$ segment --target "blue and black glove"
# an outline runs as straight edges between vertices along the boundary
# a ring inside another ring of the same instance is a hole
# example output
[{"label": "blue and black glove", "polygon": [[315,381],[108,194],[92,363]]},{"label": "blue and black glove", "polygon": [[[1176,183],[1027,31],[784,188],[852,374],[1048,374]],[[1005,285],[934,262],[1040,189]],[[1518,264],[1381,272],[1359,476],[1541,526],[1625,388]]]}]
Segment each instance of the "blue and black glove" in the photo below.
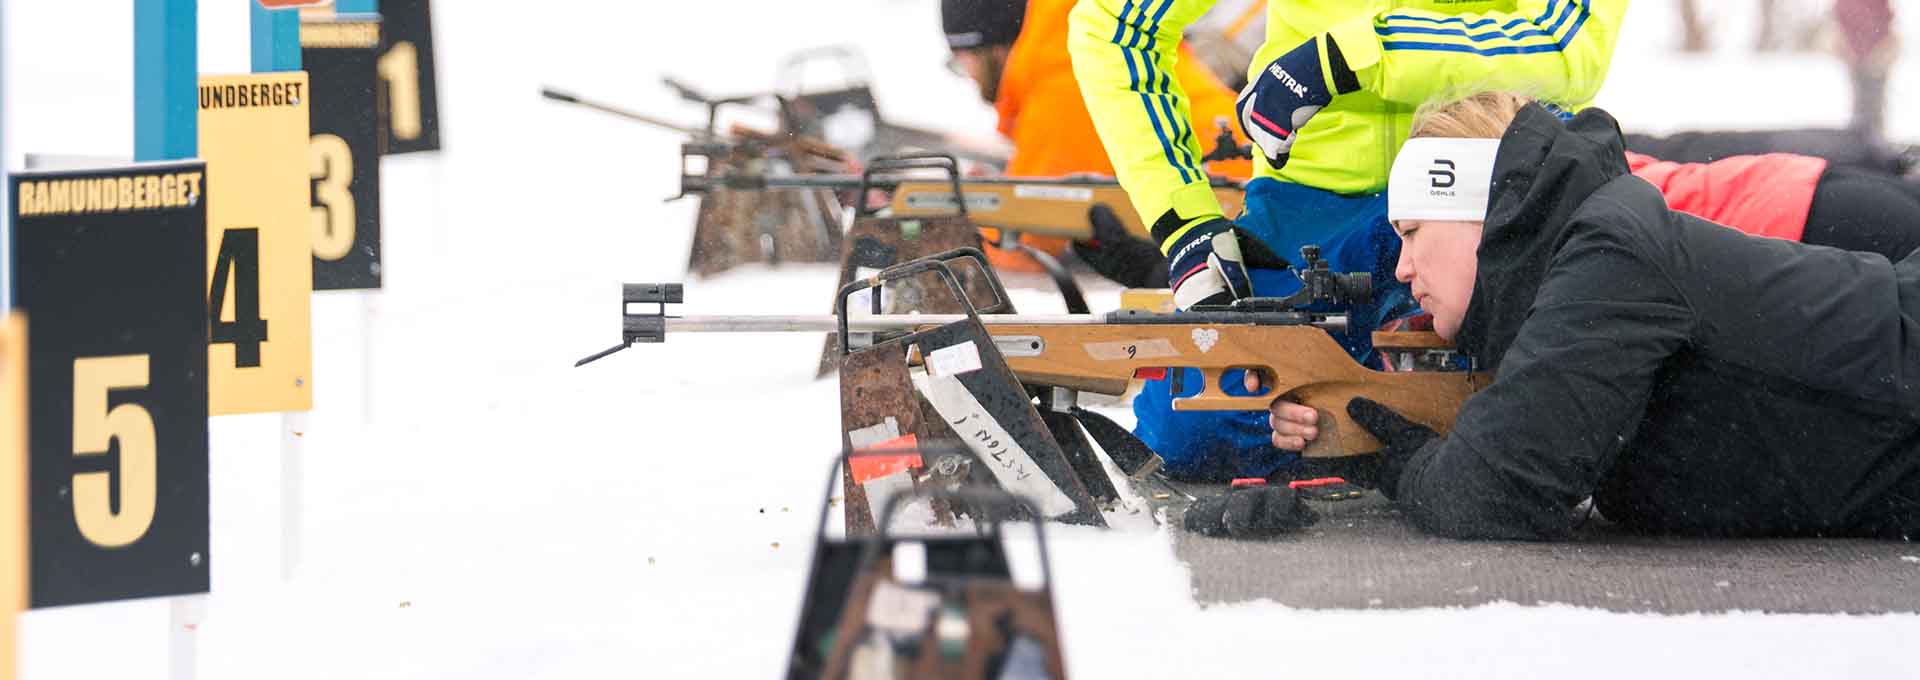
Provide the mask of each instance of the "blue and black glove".
[{"label": "blue and black glove", "polygon": [[1324,34],[1305,42],[1266,65],[1241,92],[1235,104],[1242,130],[1275,169],[1286,163],[1297,132],[1321,109],[1332,102],[1336,95],[1359,90],[1358,78],[1348,66],[1331,34]]},{"label": "blue and black glove", "polygon": [[1218,305],[1255,295],[1249,268],[1285,269],[1290,266],[1286,260],[1275,254],[1256,237],[1235,226],[1231,221],[1217,217],[1204,220],[1180,230],[1173,212],[1169,211],[1153,228],[1155,238],[1166,245],[1169,284],[1173,291],[1175,306],[1183,311],[1197,305]]}]

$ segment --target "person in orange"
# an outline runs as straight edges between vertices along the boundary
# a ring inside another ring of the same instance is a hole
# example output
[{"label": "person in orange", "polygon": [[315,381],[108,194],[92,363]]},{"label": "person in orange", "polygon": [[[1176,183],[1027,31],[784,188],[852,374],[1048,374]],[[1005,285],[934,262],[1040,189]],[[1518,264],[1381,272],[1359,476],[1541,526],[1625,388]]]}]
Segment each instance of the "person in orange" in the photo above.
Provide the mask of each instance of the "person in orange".
[{"label": "person in orange", "polygon": [[[952,55],[949,68],[975,82],[983,99],[994,106],[999,116],[998,130],[1012,142],[1014,151],[1006,170],[1008,176],[1051,177],[1080,174],[1113,175],[1113,167],[1096,131],[1074,75],[1068,48],[1068,18],[1076,0],[942,0],[942,23]],[[1210,73],[1202,61],[1184,50],[1172,72],[1191,99],[1190,129],[1205,134],[1218,132],[1217,120],[1233,120],[1235,94]],[[989,247],[989,260],[1003,271],[1039,271],[1031,259]],[[1212,162],[1209,171],[1243,181],[1252,174],[1250,160]],[[1022,235],[1023,242],[1057,256],[1069,247],[1067,239]],[[1237,145],[1247,144],[1240,130],[1229,124]],[[1096,255],[1097,249],[1077,248],[1083,258]],[[1213,147],[1212,134],[1198,141],[1203,148]],[[996,230],[984,229],[990,243],[998,237]],[[1132,206],[1110,206],[1110,210],[1132,210]],[[1107,229],[1118,228],[1117,222],[1108,222]]]}]

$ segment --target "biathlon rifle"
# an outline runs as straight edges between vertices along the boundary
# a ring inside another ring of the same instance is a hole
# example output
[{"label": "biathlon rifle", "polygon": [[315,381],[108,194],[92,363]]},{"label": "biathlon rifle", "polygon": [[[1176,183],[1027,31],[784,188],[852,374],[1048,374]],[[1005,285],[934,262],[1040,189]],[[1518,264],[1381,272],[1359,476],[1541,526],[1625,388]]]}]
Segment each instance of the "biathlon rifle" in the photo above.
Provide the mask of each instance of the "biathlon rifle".
[{"label": "biathlon rifle", "polygon": [[[1173,399],[1175,411],[1264,411],[1278,397],[1314,407],[1319,413],[1319,435],[1302,453],[1315,458],[1377,451],[1381,444],[1347,417],[1346,404],[1354,397],[1367,397],[1442,433],[1448,432],[1461,402],[1488,381],[1476,372],[1377,371],[1356,363],[1327,331],[1345,331],[1345,315],[1321,311],[1367,299],[1370,280],[1363,274],[1333,274],[1314,247],[1302,248],[1303,265],[1295,270],[1304,286],[1287,298],[1248,298],[1226,305],[1173,313],[1128,309],[1101,314],[984,314],[977,316],[1008,366],[1023,384],[1113,395],[1125,394],[1131,381],[1180,368],[1198,369],[1206,381],[1197,395]],[[669,334],[696,332],[839,332],[857,346],[860,333],[875,341],[949,324],[967,322],[971,315],[846,314],[849,293],[879,287],[888,275],[884,273],[843,287],[834,315],[752,315],[670,316],[665,305],[682,303],[685,294],[680,284],[626,284],[623,289],[623,343],[576,362],[579,367],[639,343],[663,343]],[[1410,351],[1451,349],[1436,334],[1424,333],[1374,333],[1375,346]],[[1223,373],[1235,368],[1257,371],[1267,391],[1255,396],[1231,396],[1222,389]],[[926,357],[910,357],[909,362],[926,362]],[[658,307],[633,311],[636,304]]]},{"label": "biathlon rifle", "polygon": [[[919,217],[949,215],[959,212],[950,183],[936,178],[866,178],[853,174],[832,174],[707,172],[714,162],[741,151],[770,148],[783,139],[819,156],[850,158],[855,155],[815,139],[764,134],[736,126],[724,135],[716,129],[719,109],[729,106],[750,106],[771,94],[716,98],[697,93],[690,86],[668,79],[668,86],[690,100],[704,104],[708,111],[705,128],[682,124],[545,86],[541,96],[687,135],[691,139],[682,145],[680,191],[673,199],[724,189],[738,191],[794,190],[826,190],[856,193],[852,200],[864,201],[867,188],[889,192],[888,207],[894,217]],[[966,212],[978,225],[1018,233],[1086,240],[1094,235],[1087,211],[1096,203],[1108,206],[1131,234],[1151,239],[1148,227],[1131,207],[1129,198],[1114,178],[1101,176],[1029,178],[996,176],[960,178],[960,190],[966,201]],[[1244,202],[1244,189],[1237,183],[1215,176],[1211,181],[1225,214],[1237,214]],[[950,141],[942,146],[961,158],[976,158],[980,155]],[[1223,139],[1231,142],[1232,136],[1223,129]],[[1230,160],[1241,156],[1223,155],[1217,158]]]},{"label": "biathlon rifle", "polygon": [[[1094,237],[1088,211],[1095,205],[1107,205],[1131,234],[1151,240],[1150,232],[1116,179],[1103,176],[1049,177],[910,177],[843,174],[711,173],[706,170],[732,149],[722,141],[694,141],[682,145],[681,196],[704,194],[720,189],[739,191],[792,190],[854,191],[854,201],[864,200],[868,190],[882,190],[891,195],[886,205],[893,217],[929,217],[963,213],[978,225],[1017,233],[1085,240]],[[1244,189],[1236,183],[1216,176],[1212,181],[1215,194],[1227,214],[1237,214],[1244,202]],[[954,199],[956,188],[965,198],[964,211]]]}]

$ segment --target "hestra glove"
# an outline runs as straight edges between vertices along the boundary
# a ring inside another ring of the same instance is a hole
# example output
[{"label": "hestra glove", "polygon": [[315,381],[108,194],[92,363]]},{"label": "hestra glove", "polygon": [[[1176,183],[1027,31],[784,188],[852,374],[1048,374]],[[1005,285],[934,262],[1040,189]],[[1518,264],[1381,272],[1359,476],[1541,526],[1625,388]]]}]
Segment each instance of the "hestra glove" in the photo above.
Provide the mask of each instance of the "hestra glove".
[{"label": "hestra glove", "polygon": [[1390,498],[1397,494],[1397,484],[1405,464],[1418,450],[1440,436],[1432,429],[1407,419],[1382,404],[1363,397],[1356,397],[1347,404],[1348,414],[1353,421],[1386,445],[1380,452],[1376,480],[1379,489]]},{"label": "hestra glove", "polygon": [[1254,293],[1249,267],[1284,269],[1290,265],[1253,236],[1236,227],[1228,220],[1218,217],[1202,221],[1174,234],[1167,248],[1168,278],[1176,307],[1184,311],[1196,305],[1226,304],[1236,299],[1252,297]]},{"label": "hestra glove", "polygon": [[[1241,92],[1235,104],[1242,130],[1275,169],[1283,167],[1296,140],[1296,133],[1321,109],[1332,102],[1336,95],[1359,90],[1358,78],[1349,67],[1331,35],[1324,34],[1305,42],[1266,65]],[[1326,55],[1323,63],[1322,46]]]}]

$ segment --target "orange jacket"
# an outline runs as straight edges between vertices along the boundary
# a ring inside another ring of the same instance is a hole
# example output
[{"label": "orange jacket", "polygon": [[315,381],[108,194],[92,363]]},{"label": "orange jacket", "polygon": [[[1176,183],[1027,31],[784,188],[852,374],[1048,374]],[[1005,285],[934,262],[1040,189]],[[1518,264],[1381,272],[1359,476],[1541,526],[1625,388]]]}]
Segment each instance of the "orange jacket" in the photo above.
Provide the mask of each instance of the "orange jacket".
[{"label": "orange jacket", "polygon": [[[999,83],[995,107],[999,115],[999,131],[1011,140],[1014,150],[1006,171],[1009,176],[1051,177],[1087,173],[1111,176],[1115,172],[1092,122],[1073,73],[1068,46],[1068,18],[1076,0],[1029,0],[1022,30],[1011,49]],[[1208,71],[1204,63],[1183,48],[1174,74],[1191,99],[1194,132],[1201,149],[1211,152],[1218,129],[1215,119],[1225,120],[1239,145],[1247,142],[1233,121],[1235,94]],[[989,248],[988,253],[996,267],[1015,271],[1038,271],[1029,258]],[[1210,172],[1243,181],[1251,175],[1251,162],[1243,161],[1209,163]],[[1057,255],[1067,250],[1066,238],[1022,236],[1023,242]],[[1131,210],[1132,206],[1109,206],[1116,210]],[[996,230],[984,230],[991,241]]]},{"label": "orange jacket", "polygon": [[1660,189],[1669,207],[1754,235],[1798,241],[1802,238],[1815,187],[1828,165],[1822,158],[1783,153],[1731,156],[1708,163],[1676,163],[1628,152],[1627,159],[1632,173]]}]

